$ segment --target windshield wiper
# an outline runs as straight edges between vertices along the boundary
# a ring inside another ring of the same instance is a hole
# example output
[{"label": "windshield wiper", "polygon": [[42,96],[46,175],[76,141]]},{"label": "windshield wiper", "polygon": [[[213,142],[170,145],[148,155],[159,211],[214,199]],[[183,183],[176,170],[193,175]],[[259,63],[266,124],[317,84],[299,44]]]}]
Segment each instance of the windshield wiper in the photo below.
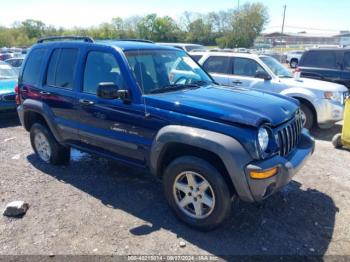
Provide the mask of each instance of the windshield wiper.
[{"label": "windshield wiper", "polygon": [[155,89],[149,92],[151,93],[149,94],[162,93],[174,91],[180,90],[183,89],[189,89],[187,88],[193,89],[200,88],[201,86],[197,84],[193,84],[194,83],[190,84],[176,84],[170,85]]}]

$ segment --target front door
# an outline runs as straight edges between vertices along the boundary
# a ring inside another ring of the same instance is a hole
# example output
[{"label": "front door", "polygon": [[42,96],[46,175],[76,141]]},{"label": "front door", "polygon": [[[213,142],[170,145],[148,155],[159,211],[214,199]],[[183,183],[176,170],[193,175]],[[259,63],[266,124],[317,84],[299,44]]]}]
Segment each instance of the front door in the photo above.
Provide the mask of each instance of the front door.
[{"label": "front door", "polygon": [[99,84],[105,82],[114,83],[119,89],[130,90],[120,66],[121,57],[114,52],[103,49],[104,48],[93,47],[86,52],[86,60],[83,71],[83,79],[81,93],[79,94],[80,124],[78,131],[81,141],[81,146],[103,154],[112,155],[122,160],[144,165],[146,160],[146,152],[150,148],[154,134],[153,129],[158,129],[158,123],[150,123],[154,120],[145,117],[145,108],[143,104],[137,104],[133,102],[127,103],[119,99],[108,100],[97,97],[96,92]]}]

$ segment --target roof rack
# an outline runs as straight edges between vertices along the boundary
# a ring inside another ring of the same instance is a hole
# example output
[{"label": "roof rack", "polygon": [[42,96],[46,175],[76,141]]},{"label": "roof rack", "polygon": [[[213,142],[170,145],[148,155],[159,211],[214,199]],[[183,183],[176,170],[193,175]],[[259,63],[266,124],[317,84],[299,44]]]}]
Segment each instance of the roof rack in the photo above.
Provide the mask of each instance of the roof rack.
[{"label": "roof rack", "polygon": [[38,43],[42,43],[47,41],[64,40],[83,40],[85,42],[93,43],[94,41],[91,37],[77,36],[50,36],[52,37],[47,37],[39,39],[37,42]]}]

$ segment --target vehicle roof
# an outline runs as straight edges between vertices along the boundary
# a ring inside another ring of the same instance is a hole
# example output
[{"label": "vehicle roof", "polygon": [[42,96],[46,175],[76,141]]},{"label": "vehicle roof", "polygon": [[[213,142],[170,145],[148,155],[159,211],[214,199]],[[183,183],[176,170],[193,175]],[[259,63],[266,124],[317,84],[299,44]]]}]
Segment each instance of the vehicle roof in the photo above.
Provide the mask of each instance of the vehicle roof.
[{"label": "vehicle roof", "polygon": [[162,42],[158,42],[155,44],[163,45],[167,45],[182,46],[203,46],[199,44],[187,43],[172,43]]},{"label": "vehicle roof", "polygon": [[262,57],[265,55],[260,55],[249,53],[231,52],[195,52],[191,53],[190,51],[190,55],[201,55],[216,56],[233,57],[238,57],[253,58],[257,58]]},{"label": "vehicle roof", "polygon": [[174,50],[178,51],[180,50],[170,46],[165,46],[159,45],[149,42],[140,41],[132,40],[126,41],[128,40],[97,40],[96,42],[90,43],[78,41],[53,41],[41,43],[36,44],[36,47],[51,45],[55,45],[59,46],[61,43],[62,45],[69,44],[73,44],[78,46],[81,45],[99,45],[115,47],[122,49],[123,51],[144,50]]},{"label": "vehicle roof", "polygon": [[322,51],[320,52],[327,51],[334,51],[339,52],[350,51],[350,47],[346,47],[344,48],[312,48],[308,50],[306,50],[306,52],[311,51]]}]

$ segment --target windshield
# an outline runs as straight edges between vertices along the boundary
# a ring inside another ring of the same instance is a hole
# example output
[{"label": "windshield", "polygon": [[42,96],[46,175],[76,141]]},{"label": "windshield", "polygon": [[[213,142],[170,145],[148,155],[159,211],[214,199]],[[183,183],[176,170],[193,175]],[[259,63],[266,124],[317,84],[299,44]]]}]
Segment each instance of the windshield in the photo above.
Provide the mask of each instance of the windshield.
[{"label": "windshield", "polygon": [[131,51],[125,52],[127,59],[139,86],[144,94],[148,94],[160,92],[174,91],[175,89],[188,88],[209,84],[213,82],[206,72],[183,51],[171,50],[139,50],[135,51]]},{"label": "windshield", "polygon": [[291,72],[279,62],[275,59],[271,57],[265,56],[259,58],[270,68],[270,69],[276,76],[284,78],[291,78],[293,77]]},{"label": "windshield", "polygon": [[2,62],[1,64],[0,62],[0,79],[6,79],[17,78],[17,74],[16,73],[11,66],[7,64]]}]

